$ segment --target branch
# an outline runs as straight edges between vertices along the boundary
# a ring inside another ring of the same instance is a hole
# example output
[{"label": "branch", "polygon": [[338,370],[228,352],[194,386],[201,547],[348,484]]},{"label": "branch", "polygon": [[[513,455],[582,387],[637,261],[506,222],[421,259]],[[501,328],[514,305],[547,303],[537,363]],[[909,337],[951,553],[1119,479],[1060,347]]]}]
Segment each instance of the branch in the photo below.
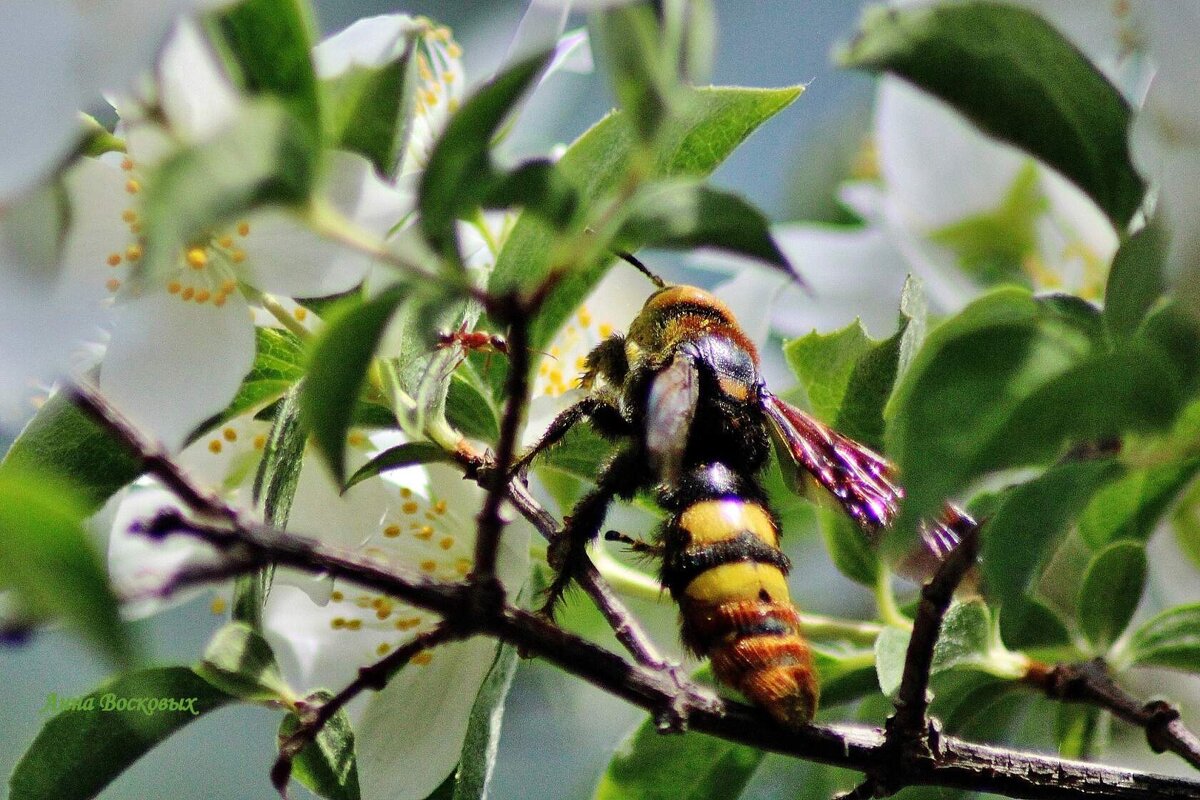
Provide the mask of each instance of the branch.
[{"label": "branch", "polygon": [[938,640],[943,620],[953,598],[953,594],[970,568],[975,564],[979,547],[978,527],[972,520],[966,530],[961,532],[961,541],[939,566],[933,577],[923,587],[908,647],[901,681],[895,703],[896,711],[889,721],[889,736],[895,736],[897,741],[924,741],[927,737],[927,714],[929,703],[928,689],[935,646]]},{"label": "branch", "polygon": [[1050,698],[1065,702],[1091,704],[1110,712],[1127,723],[1143,729],[1150,747],[1155,753],[1174,752],[1195,768],[1200,769],[1200,738],[1183,724],[1178,709],[1166,701],[1156,700],[1141,704],[1111,678],[1105,661],[1101,657],[1079,664],[1060,664],[1053,666],[1032,662],[1023,681],[1038,687]]},{"label": "branch", "polygon": [[[1113,798],[1117,800],[1170,800],[1200,797],[1200,781],[1147,774],[969,743],[948,736],[941,739],[938,756],[913,751],[897,754],[880,729],[856,725],[811,725],[794,733],[781,728],[760,710],[739,703],[692,696],[680,690],[669,674],[625,661],[622,657],[560,628],[538,616],[501,602],[486,608],[475,602],[476,587],[471,584],[430,581],[408,570],[382,567],[376,562],[261,525],[247,525],[237,545],[259,558],[314,573],[322,573],[384,593],[442,616],[464,636],[481,634],[493,636],[516,646],[650,712],[678,706],[686,713],[690,727],[735,742],[874,775],[887,774],[889,789],[910,785],[927,785],[1003,793],[1017,798]],[[165,535],[169,526],[220,546],[229,543],[229,532],[193,523],[175,512],[166,511],[147,530],[152,535]]]},{"label": "branch", "polygon": [[272,783],[281,796],[287,798],[287,787],[292,771],[294,759],[306,747],[314,741],[321,730],[339,711],[355,698],[367,690],[381,691],[394,675],[421,652],[463,637],[463,633],[448,623],[442,623],[393,651],[381,660],[360,668],[357,677],[349,684],[325,702],[298,713],[301,725],[279,744],[279,755],[270,772]]},{"label": "branch", "polygon": [[477,518],[477,532],[473,575],[478,580],[494,580],[498,549],[505,522],[501,516],[500,509],[506,493],[507,477],[514,459],[516,444],[529,389],[529,365],[530,358],[528,328],[529,314],[536,308],[521,302],[517,295],[510,295],[492,304],[492,310],[497,317],[508,324],[509,352],[510,361],[506,381],[505,403],[494,462],[489,470],[478,473],[480,484],[487,492],[483,506]]}]

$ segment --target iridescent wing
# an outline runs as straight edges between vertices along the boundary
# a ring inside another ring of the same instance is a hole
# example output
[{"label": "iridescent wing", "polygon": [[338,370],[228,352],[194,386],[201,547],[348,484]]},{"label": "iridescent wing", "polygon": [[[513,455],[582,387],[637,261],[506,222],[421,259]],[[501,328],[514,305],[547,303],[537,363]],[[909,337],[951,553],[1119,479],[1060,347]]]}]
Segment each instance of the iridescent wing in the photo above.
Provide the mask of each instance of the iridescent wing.
[{"label": "iridescent wing", "polygon": [[[764,408],[773,425],[777,439],[793,460],[827,490],[872,539],[894,520],[905,491],[895,480],[895,468],[889,461],[863,445],[835,431],[806,413],[768,393],[764,396]],[[915,578],[927,577],[941,560],[958,545],[963,535],[977,524],[970,516],[954,505],[946,504],[938,519],[921,523],[921,537],[924,543],[923,552],[912,554],[905,562],[903,572]]]},{"label": "iridescent wing", "polygon": [[838,433],[806,413],[767,393],[764,399],[764,408],[773,425],[779,442],[788,452],[793,460],[834,496],[852,518],[865,528],[874,531],[889,525],[896,514],[904,492],[893,480],[894,468],[886,459],[853,440]]}]

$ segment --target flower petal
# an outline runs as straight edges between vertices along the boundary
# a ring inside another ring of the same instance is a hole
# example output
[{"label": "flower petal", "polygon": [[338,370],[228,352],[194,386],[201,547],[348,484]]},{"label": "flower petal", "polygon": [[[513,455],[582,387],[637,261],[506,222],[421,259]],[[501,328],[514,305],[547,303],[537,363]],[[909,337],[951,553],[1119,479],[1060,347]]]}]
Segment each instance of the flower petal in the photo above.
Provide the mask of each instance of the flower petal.
[{"label": "flower petal", "polygon": [[219,61],[211,43],[202,33],[198,25],[188,20],[183,20],[178,24],[163,50],[158,71],[161,93],[160,102],[175,132],[195,141],[204,140],[229,123],[237,112],[240,100],[237,91],[227,76]]},{"label": "flower petal", "polygon": [[875,126],[880,166],[888,191],[890,209],[906,226],[925,232],[943,227],[966,217],[993,211],[1004,198],[1026,158],[1013,148],[990,140],[947,105],[896,78],[886,77],[881,80],[877,98]]},{"label": "flower petal", "polygon": [[253,363],[255,340],[248,307],[239,294],[231,295],[224,306],[187,302],[160,289],[118,306],[112,340],[101,368],[100,387],[107,397],[139,426],[159,437],[169,449],[178,449],[197,424],[226,408]]},{"label": "flower petal", "polygon": [[51,0],[33,3],[0,3],[0,99],[8,121],[0,138],[0,204],[47,175],[58,161],[66,156],[81,133],[77,109],[90,100],[77,81],[72,65],[72,57],[84,32],[80,21],[69,3]]},{"label": "flower petal", "polygon": [[411,16],[404,14],[388,14],[359,19],[343,30],[319,43],[312,51],[316,70],[320,78],[331,78],[343,73],[354,67],[377,68],[394,60],[406,49],[409,36],[422,27]]},{"label": "flower petal", "polygon": [[[295,216],[283,211],[269,210],[250,217],[250,233],[240,244],[248,256],[242,268],[242,278],[259,289],[295,297],[321,297],[349,290],[361,282],[372,264],[370,257],[314,233]],[[414,207],[415,198],[411,193],[394,188],[380,179],[368,161],[357,154],[335,152],[330,154],[327,175],[320,190],[326,200],[354,225],[383,239],[384,235]]]}]

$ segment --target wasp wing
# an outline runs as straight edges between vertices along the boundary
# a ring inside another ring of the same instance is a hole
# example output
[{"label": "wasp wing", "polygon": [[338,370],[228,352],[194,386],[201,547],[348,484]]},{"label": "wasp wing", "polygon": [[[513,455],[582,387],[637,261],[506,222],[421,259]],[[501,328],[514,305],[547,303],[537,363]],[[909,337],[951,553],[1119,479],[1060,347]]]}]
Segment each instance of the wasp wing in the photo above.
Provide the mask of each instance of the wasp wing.
[{"label": "wasp wing", "polygon": [[794,461],[835,497],[849,515],[865,528],[872,532],[889,525],[896,513],[904,491],[891,480],[895,469],[886,459],[853,440],[838,433],[806,413],[767,393],[764,398],[764,408],[773,425],[777,439]]},{"label": "wasp wing", "polygon": [[[904,491],[894,480],[895,468],[890,462],[863,445],[835,431],[804,412],[768,393],[764,399],[764,408],[773,425],[777,439],[793,460],[834,496],[850,516],[862,526],[871,538],[894,520]],[[923,546],[910,554],[899,566],[900,573],[922,581],[933,573],[937,566],[959,543],[964,535],[977,524],[968,514],[952,504],[946,504],[937,520],[921,522],[920,533]]]},{"label": "wasp wing", "polygon": [[699,375],[692,359],[678,352],[672,362],[653,379],[646,406],[645,442],[651,466],[663,483],[671,486],[678,482],[699,398]]}]

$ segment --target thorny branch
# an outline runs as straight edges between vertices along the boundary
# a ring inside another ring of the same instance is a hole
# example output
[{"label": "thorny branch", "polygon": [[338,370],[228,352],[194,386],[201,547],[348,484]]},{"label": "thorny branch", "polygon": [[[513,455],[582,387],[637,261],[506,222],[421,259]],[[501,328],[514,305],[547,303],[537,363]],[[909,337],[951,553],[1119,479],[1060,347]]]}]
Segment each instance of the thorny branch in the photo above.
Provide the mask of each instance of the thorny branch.
[{"label": "thorny branch", "polygon": [[[780,728],[762,711],[736,702],[719,700],[710,692],[682,687],[672,671],[632,662],[508,603],[501,593],[482,592],[476,582],[452,583],[427,579],[415,571],[387,565],[243,518],[218,497],[195,484],[157,445],[142,435],[91,387],[79,386],[72,390],[77,403],[143,457],[147,469],[175,492],[200,519],[187,518],[177,511],[164,511],[144,528],[147,535],[185,534],[204,540],[225,554],[239,570],[276,564],[355,583],[440,615],[455,639],[484,634],[508,642],[652,713],[673,709],[694,729],[754,747],[863,772],[891,790],[914,784],[995,792],[1022,798],[1116,798],[1168,800],[1200,797],[1200,782],[1077,762],[966,742],[946,735],[939,740],[936,753],[910,748],[897,752],[883,730],[859,725],[813,725],[794,733]],[[544,533],[557,531],[556,522],[514,481],[502,493]],[[946,589],[932,589],[930,598],[937,617],[933,638],[957,581],[954,566],[944,568]],[[342,690],[355,693],[376,687],[391,667],[388,658],[366,667],[361,686]],[[635,626],[626,629],[625,643],[635,642],[644,659],[656,660],[652,647]],[[464,449],[458,455],[468,468],[486,474],[487,459],[477,460]],[[923,677],[915,675],[909,685],[927,687],[928,666]],[[927,705],[923,701],[913,704],[923,725]],[[1150,728],[1172,727],[1168,720]]]}]

